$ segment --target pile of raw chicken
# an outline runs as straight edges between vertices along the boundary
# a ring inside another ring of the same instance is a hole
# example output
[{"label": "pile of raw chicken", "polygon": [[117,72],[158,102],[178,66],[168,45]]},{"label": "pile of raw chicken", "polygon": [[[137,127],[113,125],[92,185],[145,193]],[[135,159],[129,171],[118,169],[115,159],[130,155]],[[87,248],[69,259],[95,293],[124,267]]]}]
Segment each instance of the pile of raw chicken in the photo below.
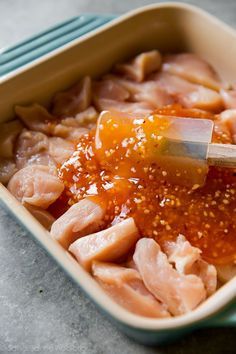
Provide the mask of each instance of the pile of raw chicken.
[{"label": "pile of raw chicken", "polygon": [[[90,272],[109,295],[117,302],[130,311],[143,316],[160,318],[181,315],[193,310],[209,296],[215,292],[219,282],[228,281],[236,273],[234,264],[216,267],[203,260],[200,250],[189,243],[183,235],[179,235],[175,241],[167,242],[163,250],[154,239],[141,236],[132,216],[101,231],[100,226],[105,214],[104,208],[87,197],[72,205],[67,205],[63,214],[56,219],[49,211],[51,205],[57,201],[65,188],[65,182],[58,177],[58,168],[71,157],[79,140],[92,129],[96,129],[96,122],[101,111],[118,111],[140,115],[146,115],[161,107],[178,104],[186,108],[203,110],[217,115],[215,130],[226,143],[230,142],[227,137],[230,136],[231,142],[236,143],[236,89],[222,82],[210,65],[194,54],[182,54],[161,56],[157,49],[139,55],[129,62],[116,65],[113,72],[96,81],[87,76],[71,88],[55,95],[49,110],[35,103],[29,106],[15,106],[16,119],[0,125],[0,180],[9,190],[32,214],[64,248],[70,252],[86,270]],[[127,253],[133,256],[126,259]]]}]

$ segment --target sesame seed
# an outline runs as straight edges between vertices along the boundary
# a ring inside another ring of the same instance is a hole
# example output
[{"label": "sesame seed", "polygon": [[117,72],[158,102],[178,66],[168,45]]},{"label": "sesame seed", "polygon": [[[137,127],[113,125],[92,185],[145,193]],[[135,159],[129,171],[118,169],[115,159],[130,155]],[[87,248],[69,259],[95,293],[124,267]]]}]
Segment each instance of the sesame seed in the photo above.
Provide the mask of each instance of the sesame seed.
[{"label": "sesame seed", "polygon": [[227,199],[223,199],[223,203],[226,205],[230,203],[229,202]]},{"label": "sesame seed", "polygon": [[197,232],[199,239],[202,238],[203,234],[202,232],[198,231],[198,234]]}]

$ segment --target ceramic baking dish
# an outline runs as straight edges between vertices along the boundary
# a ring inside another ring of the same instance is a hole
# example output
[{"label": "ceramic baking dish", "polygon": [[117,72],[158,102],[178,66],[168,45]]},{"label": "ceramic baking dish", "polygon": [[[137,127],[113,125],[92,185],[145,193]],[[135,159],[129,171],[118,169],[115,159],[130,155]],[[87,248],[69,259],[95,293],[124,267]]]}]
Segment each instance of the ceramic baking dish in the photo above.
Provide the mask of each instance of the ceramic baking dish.
[{"label": "ceramic baking dish", "polygon": [[[84,75],[89,74],[95,77],[109,71],[114,63],[128,58],[137,53],[155,48],[163,52],[190,51],[198,54],[214,65],[223,78],[230,81],[236,82],[235,58],[236,54],[236,32],[215,18],[199,9],[188,5],[175,3],[168,3],[144,7],[113,20],[109,23],[20,68],[1,77],[0,88],[0,121],[7,121],[13,117],[13,105],[18,104],[26,104],[37,102],[47,105],[54,93],[70,86]],[[222,287],[218,291],[195,310],[185,315],[169,319],[148,319],[129,313],[111,300],[103,291],[86,271],[57,243],[49,235],[44,229],[29,213],[24,207],[17,202],[4,186],[0,185],[0,196],[1,204],[8,209],[57,262],[66,272],[88,295],[118,326],[123,332],[139,341],[147,344],[160,343],[177,337],[191,330],[205,326],[224,326],[229,325],[236,326],[236,277]]]}]

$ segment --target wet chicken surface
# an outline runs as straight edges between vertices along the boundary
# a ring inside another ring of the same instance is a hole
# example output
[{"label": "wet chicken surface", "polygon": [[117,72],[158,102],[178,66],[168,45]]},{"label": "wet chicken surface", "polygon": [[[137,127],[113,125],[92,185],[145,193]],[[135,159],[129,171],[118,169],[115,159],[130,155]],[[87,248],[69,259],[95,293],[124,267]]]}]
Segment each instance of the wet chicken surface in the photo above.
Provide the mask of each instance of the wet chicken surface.
[{"label": "wet chicken surface", "polygon": [[[224,283],[235,275],[236,239],[236,180],[235,170],[210,167],[203,187],[197,184],[186,185],[173,160],[168,169],[162,164],[158,152],[164,145],[160,131],[164,127],[157,124],[156,116],[204,118],[212,120],[214,124],[212,141],[218,143],[236,143],[236,89],[222,81],[212,67],[196,55],[188,53],[162,56],[156,49],[139,55],[130,61],[116,65],[113,72],[96,81],[86,76],[68,90],[55,95],[49,110],[35,103],[27,107],[17,106],[15,110],[18,120],[2,124],[0,138],[0,179],[10,191],[50,232],[50,236],[72,254],[83,267],[91,273],[105,291],[117,302],[133,313],[149,317],[166,317],[184,314],[192,310],[217,290],[217,278]],[[186,166],[189,175],[195,176],[207,170],[207,165],[193,165]]]}]

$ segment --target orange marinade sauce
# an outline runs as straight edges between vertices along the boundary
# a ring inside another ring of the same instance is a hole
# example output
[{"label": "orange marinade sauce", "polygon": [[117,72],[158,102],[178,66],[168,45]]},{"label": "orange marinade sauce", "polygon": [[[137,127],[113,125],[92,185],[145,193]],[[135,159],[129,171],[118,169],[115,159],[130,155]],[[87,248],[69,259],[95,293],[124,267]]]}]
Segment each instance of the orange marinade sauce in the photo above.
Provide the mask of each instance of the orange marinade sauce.
[{"label": "orange marinade sauce", "polygon": [[[130,152],[127,157],[119,157],[122,161],[122,174],[118,175],[121,170],[117,164],[120,152],[118,147],[113,157],[110,150],[104,152],[107,157],[106,164],[102,165],[95,148],[95,132],[91,131],[88,135],[83,136],[77,145],[77,149],[71,158],[59,168],[59,176],[64,183],[65,189],[64,195],[59,202],[64,209],[83,198],[88,197],[101,204],[106,208],[106,213],[102,227],[107,227],[123,219],[132,216],[134,219],[142,237],[152,237],[161,245],[167,240],[174,239],[181,233],[190,241],[192,245],[200,248],[204,259],[214,264],[226,264],[236,259],[236,170],[210,167],[205,184],[202,188],[197,189],[171,184],[165,177],[165,171],[152,164],[147,165],[142,161],[138,161],[133,167],[129,154],[132,154],[132,138],[126,150]],[[197,118],[216,119],[211,113],[184,109],[176,105],[158,110],[157,114]],[[230,136],[227,131],[221,131],[219,126],[217,130],[213,135],[213,140],[216,142],[231,143]],[[109,130],[106,137],[111,140],[115,138]]]}]

